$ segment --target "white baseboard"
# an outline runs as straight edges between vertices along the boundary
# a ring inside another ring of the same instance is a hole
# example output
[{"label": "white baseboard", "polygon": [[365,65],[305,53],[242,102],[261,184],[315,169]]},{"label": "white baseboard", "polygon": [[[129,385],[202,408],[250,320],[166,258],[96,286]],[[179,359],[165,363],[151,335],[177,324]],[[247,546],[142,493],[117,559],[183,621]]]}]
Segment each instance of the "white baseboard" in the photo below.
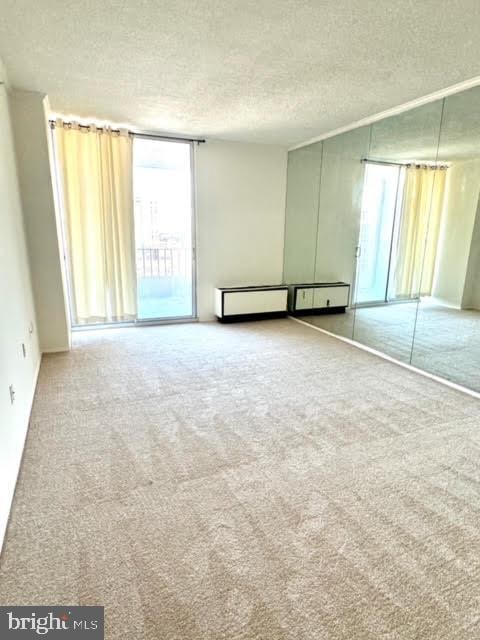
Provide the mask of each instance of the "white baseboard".
[{"label": "white baseboard", "polygon": [[32,393],[30,403],[29,402],[28,420],[30,420],[32,411],[34,398],[38,381],[39,374],[42,361],[42,353],[40,353],[39,359],[34,376]]},{"label": "white baseboard", "polygon": [[341,336],[311,324],[297,317],[289,316],[290,319],[301,324],[351,345],[355,347],[370,353],[399,366],[449,387],[473,397],[480,399],[480,393],[458,384],[414,366],[396,359],[382,352],[362,344],[352,339]]}]

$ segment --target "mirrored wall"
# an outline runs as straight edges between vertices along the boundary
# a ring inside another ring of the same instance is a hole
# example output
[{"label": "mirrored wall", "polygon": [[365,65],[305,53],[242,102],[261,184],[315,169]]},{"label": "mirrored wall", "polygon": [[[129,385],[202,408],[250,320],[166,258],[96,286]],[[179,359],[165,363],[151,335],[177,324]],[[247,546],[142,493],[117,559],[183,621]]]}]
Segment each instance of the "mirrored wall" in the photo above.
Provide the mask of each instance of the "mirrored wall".
[{"label": "mirrored wall", "polygon": [[[480,91],[478,87],[289,152],[288,168],[284,279],[291,286],[290,311],[309,323],[338,335],[350,338],[400,360],[480,392]],[[338,291],[348,291],[348,295],[339,303]]]}]

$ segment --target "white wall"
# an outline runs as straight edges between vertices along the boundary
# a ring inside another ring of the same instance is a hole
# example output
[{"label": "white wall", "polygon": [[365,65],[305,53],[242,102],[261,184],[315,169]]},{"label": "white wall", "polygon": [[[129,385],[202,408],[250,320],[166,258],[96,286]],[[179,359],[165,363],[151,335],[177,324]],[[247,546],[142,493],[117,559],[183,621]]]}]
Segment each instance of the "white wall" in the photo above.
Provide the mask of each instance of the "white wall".
[{"label": "white wall", "polygon": [[434,297],[454,306],[460,308],[462,304],[466,282],[468,264],[473,230],[479,197],[480,179],[480,160],[455,163],[448,169],[445,198],[445,203],[442,213],[439,241],[432,293]]},{"label": "white wall", "polygon": [[[0,548],[2,543],[21,459],[40,359],[40,353],[37,338],[36,322],[23,222],[7,93],[5,85],[0,83],[0,301],[1,305],[0,322]],[[13,385],[15,390],[15,401],[11,405],[8,385]],[[0,63],[0,81],[6,79]],[[26,349],[26,357],[23,356],[22,342]]]},{"label": "white wall", "polygon": [[30,261],[32,270],[32,281],[36,306],[40,345],[42,352],[64,351],[70,349],[70,326],[66,304],[64,262],[61,258],[57,228],[57,217],[50,170],[49,143],[44,94],[35,92],[16,91],[12,93],[12,114],[18,163],[19,177]]},{"label": "white wall", "polygon": [[208,141],[196,147],[196,207],[197,223],[198,313],[201,320],[213,320],[214,288],[220,286],[260,284],[277,284],[282,282],[287,152],[283,147],[216,141]]}]

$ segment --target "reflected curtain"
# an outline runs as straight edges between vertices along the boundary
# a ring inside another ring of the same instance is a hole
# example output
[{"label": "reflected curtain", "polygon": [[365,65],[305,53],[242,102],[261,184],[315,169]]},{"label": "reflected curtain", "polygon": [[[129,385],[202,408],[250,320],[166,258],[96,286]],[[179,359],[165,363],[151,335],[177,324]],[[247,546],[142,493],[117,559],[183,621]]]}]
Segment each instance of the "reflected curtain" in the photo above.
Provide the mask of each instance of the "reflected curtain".
[{"label": "reflected curtain", "polygon": [[133,203],[132,140],[127,132],[115,132],[108,128],[82,127],[57,121],[55,128],[56,154],[60,198],[64,215],[66,240],[68,244],[71,297],[73,322],[78,324],[135,320],[137,313]]},{"label": "reflected curtain", "polygon": [[430,168],[423,166],[409,166],[406,170],[403,205],[397,248],[397,257],[394,277],[395,281],[395,296],[399,298],[414,298],[420,295],[431,295],[439,236],[441,217],[444,203],[446,168]]}]

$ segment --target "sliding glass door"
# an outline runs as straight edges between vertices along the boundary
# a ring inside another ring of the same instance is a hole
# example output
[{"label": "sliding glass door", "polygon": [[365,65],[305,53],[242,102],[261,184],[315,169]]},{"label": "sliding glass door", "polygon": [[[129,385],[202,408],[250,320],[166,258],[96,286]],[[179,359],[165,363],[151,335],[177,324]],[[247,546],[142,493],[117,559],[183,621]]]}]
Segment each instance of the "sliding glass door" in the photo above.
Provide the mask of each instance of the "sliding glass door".
[{"label": "sliding glass door", "polygon": [[193,238],[192,176],[191,144],[137,136],[134,140],[134,173],[133,177],[134,193],[135,243],[138,306],[137,321],[149,321],[159,319],[194,317]]},{"label": "sliding glass door", "polygon": [[71,320],[74,327],[151,321],[195,317],[192,173],[192,143],[135,135],[125,131],[60,121],[55,122],[54,137],[57,194],[62,217],[62,236],[67,266]]}]

